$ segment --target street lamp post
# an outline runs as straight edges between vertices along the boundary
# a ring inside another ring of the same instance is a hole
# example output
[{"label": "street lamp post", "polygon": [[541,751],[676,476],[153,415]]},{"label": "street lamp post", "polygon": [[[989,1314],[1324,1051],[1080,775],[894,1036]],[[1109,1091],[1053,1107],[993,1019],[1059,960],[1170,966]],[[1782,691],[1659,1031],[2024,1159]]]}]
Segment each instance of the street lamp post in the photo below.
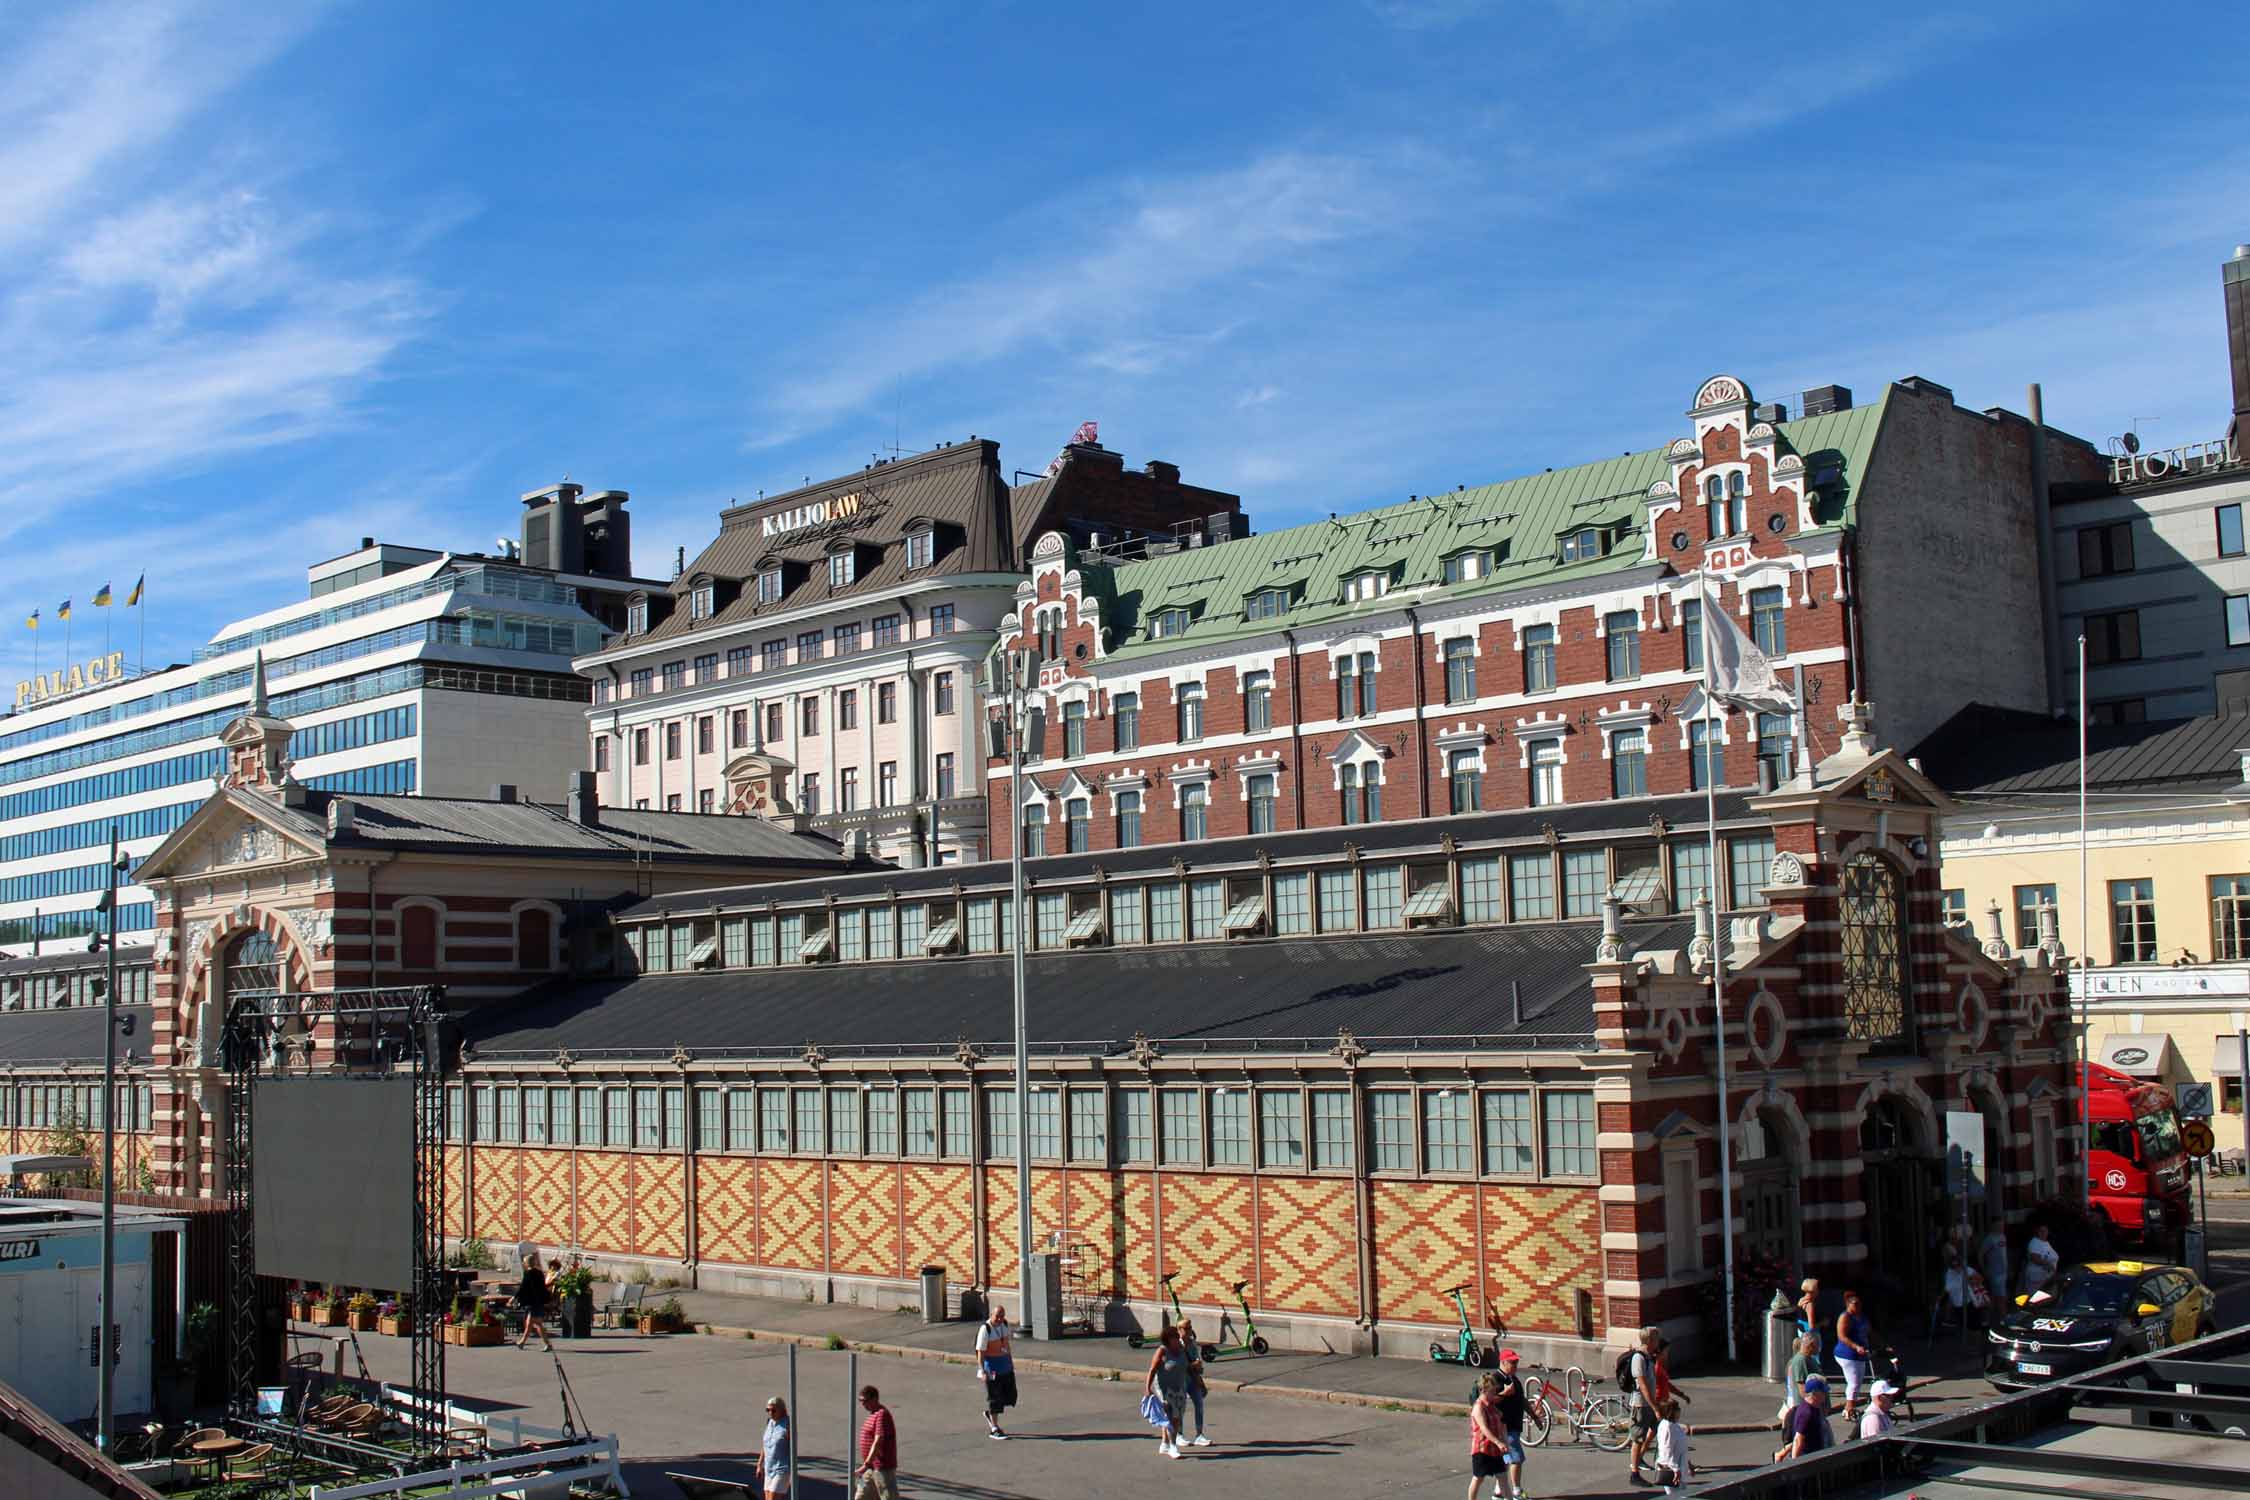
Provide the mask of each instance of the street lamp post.
[{"label": "street lamp post", "polygon": [[1034,1337],[1038,1334],[1028,1311],[1032,1282],[1032,1222],[1026,955],[1027,926],[1022,819],[1024,746],[1035,724],[1043,729],[1043,721],[1028,708],[1029,694],[1037,678],[1041,659],[1036,652],[1022,649],[995,659],[994,682],[1005,702],[1010,778],[1012,936],[1011,940],[1014,1044],[1014,1078],[1018,1275],[1019,1296],[1024,1300],[1018,1324]]},{"label": "street lamp post", "polygon": [[107,887],[100,908],[107,913],[104,1019],[103,1131],[99,1320],[95,1329],[97,1373],[97,1444],[106,1452],[112,1440],[114,1347],[111,1330],[121,1324],[114,1311],[114,1281],[116,1065],[118,962],[117,952],[119,851],[117,827],[113,824],[110,836]]}]

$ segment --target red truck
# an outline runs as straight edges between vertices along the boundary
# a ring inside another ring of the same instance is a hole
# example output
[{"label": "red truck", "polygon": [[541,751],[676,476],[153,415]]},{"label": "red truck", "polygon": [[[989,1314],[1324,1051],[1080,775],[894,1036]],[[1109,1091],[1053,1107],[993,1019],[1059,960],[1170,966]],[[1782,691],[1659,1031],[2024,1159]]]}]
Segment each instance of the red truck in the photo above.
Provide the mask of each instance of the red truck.
[{"label": "red truck", "polygon": [[2106,1215],[2118,1236],[2127,1243],[2158,1245],[2176,1243],[2190,1221],[2188,1170],[2174,1098],[2166,1088],[2099,1064],[2086,1065],[2086,1110],[2091,1133],[2089,1192],[2091,1203]]}]

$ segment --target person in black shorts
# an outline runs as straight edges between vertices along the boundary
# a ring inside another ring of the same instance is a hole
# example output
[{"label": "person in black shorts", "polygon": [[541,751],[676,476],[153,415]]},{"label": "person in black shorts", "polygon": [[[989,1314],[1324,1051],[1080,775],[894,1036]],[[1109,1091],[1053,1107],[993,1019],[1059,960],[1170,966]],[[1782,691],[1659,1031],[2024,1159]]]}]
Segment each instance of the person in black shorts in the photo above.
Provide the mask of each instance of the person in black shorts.
[{"label": "person in black shorts", "polygon": [[543,1344],[551,1348],[543,1322],[548,1310],[548,1291],[545,1276],[536,1252],[525,1254],[522,1264],[522,1275],[516,1293],[516,1299],[523,1318],[523,1330],[516,1345],[521,1349],[535,1330],[540,1335]]},{"label": "person in black shorts", "polygon": [[1488,1477],[1492,1482],[1492,1494],[1496,1497],[1506,1496],[1506,1456],[1508,1437],[1500,1401],[1501,1377],[1488,1372],[1479,1381],[1478,1396],[1470,1408],[1470,1481],[1466,1500],[1477,1500]]}]

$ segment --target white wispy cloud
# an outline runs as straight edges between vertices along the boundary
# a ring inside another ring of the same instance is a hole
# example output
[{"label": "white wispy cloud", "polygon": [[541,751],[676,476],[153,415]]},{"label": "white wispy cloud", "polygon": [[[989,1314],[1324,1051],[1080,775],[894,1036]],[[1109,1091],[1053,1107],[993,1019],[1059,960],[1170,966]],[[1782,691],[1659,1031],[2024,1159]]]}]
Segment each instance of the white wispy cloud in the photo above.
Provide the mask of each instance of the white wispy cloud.
[{"label": "white wispy cloud", "polygon": [[1026,240],[1051,249],[937,286],[877,319],[840,329],[800,356],[795,372],[777,381],[747,445],[752,448],[785,444],[876,402],[896,381],[1036,351],[1065,362],[1128,375],[1149,375],[1206,350],[1247,325],[1247,317],[1215,312],[1197,296],[1217,286],[1242,291],[1249,278],[1315,275],[1325,254],[1403,228],[1431,209],[1436,179],[1450,169],[1446,160],[1404,146],[1353,152],[1275,151],[1228,169],[1106,184],[1070,202],[1043,205]]},{"label": "white wispy cloud", "polygon": [[0,67],[0,334],[12,352],[8,381],[0,387],[0,536],[15,537],[117,488],[194,473],[245,450],[304,440],[352,420],[354,403],[426,320],[432,301],[417,282],[335,230],[313,187],[280,162],[302,160],[298,143],[264,136],[254,111],[225,107],[257,70],[281,55],[320,17],[321,7],[154,3],[35,17]]}]

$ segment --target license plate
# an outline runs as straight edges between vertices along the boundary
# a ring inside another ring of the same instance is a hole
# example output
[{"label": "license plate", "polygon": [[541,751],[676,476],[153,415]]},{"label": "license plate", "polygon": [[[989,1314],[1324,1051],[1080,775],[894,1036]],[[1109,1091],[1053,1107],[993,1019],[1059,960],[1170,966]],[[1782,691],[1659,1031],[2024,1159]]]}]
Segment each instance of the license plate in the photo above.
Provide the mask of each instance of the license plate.
[{"label": "license plate", "polygon": [[2017,1368],[2019,1373],[2029,1375],[2050,1376],[2054,1373],[2052,1366],[2044,1363],[2018,1362]]}]

